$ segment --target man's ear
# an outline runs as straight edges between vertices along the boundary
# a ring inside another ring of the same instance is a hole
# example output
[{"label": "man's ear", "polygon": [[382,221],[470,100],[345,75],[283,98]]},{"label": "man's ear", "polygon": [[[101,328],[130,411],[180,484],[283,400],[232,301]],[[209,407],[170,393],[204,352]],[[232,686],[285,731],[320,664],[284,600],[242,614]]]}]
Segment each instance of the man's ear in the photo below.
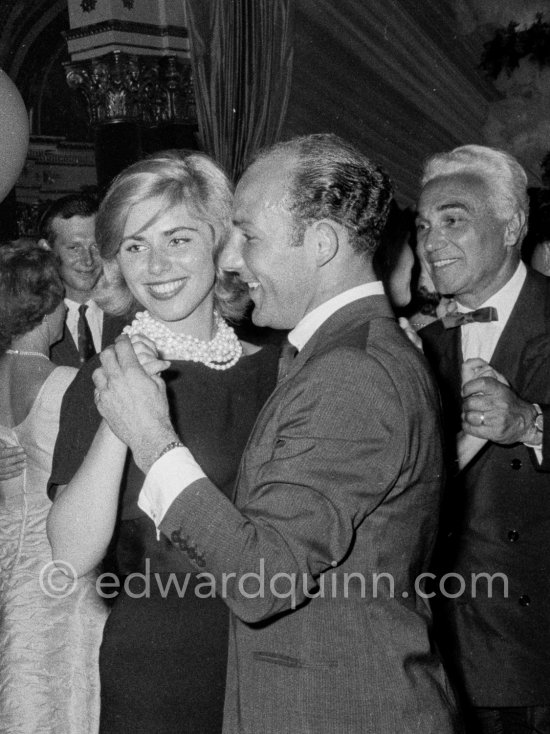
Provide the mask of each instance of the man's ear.
[{"label": "man's ear", "polygon": [[38,241],[38,246],[44,249],[48,250],[52,250],[48,242],[45,238],[40,238]]},{"label": "man's ear", "polygon": [[526,225],[526,219],[524,211],[518,211],[507,221],[504,236],[504,243],[506,247],[511,248],[517,245],[517,244],[520,239]]},{"label": "man's ear", "polygon": [[316,221],[306,229],[304,246],[308,242],[310,246],[314,247],[314,254],[318,267],[322,267],[333,259],[339,250],[341,234],[338,225],[326,219],[324,220]]}]

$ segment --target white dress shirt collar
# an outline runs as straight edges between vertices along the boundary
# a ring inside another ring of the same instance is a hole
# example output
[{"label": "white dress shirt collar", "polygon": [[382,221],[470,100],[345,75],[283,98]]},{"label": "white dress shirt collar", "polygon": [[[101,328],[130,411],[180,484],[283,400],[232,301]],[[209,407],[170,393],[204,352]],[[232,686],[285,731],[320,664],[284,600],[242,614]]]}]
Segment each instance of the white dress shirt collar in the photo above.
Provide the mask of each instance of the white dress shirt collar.
[{"label": "white dress shirt collar", "polygon": [[305,315],[296,326],[288,335],[288,340],[300,351],[312,336],[329,317],[346,305],[354,301],[368,296],[379,295],[384,295],[384,289],[381,281],[376,281],[365,283],[345,291],[323,303]]},{"label": "white dress shirt collar", "polygon": [[[90,312],[90,313],[101,314],[103,313],[100,308],[94,300],[90,299],[85,302],[88,307],[87,313]],[[75,311],[77,314],[79,308],[81,304],[69,298],[65,297],[64,301],[68,308]]]}]

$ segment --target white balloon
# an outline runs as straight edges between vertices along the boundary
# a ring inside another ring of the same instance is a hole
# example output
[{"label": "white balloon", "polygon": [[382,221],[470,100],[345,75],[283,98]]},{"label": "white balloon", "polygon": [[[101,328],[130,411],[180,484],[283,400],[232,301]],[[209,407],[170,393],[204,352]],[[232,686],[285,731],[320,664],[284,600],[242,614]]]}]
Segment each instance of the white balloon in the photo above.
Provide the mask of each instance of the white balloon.
[{"label": "white balloon", "polygon": [[29,137],[29,121],[24,102],[18,90],[6,73],[0,70],[0,201],[2,201],[14,186],[24,165],[26,159]]}]

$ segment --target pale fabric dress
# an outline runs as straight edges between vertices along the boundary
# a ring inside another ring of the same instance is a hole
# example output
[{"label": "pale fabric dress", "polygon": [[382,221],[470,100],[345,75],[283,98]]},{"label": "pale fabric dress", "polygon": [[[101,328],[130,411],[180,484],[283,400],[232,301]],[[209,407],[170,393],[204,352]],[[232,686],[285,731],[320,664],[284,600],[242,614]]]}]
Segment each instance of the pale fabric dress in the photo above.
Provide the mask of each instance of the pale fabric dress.
[{"label": "pale fabric dress", "polygon": [[94,573],[72,582],[51,565],[52,553],[46,534],[46,520],[51,503],[46,493],[53,451],[58,429],[61,399],[77,370],[69,367],[58,367],[46,379],[26,419],[13,429],[0,425],[0,438],[10,444],[18,444],[26,449],[27,468],[21,477],[0,482],[0,734],[91,734],[97,732],[99,717],[99,689],[98,656],[103,627],[107,612],[104,602],[96,593]]}]

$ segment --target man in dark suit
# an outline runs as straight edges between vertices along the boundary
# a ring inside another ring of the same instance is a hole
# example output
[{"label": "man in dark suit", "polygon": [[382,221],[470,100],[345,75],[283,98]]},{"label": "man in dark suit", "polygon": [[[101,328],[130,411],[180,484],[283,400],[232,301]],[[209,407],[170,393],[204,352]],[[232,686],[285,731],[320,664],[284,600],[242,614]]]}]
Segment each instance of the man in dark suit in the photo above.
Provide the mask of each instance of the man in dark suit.
[{"label": "man in dark suit", "polygon": [[[520,246],[526,227],[528,211],[527,176],[517,161],[502,151],[470,145],[434,157],[426,163],[418,209],[418,245],[438,291],[455,299],[458,312],[421,330],[425,352],[438,376],[444,403],[444,414],[451,449],[456,448],[461,471],[451,468],[447,520],[438,561],[459,583],[443,601],[441,625],[444,643],[473,718],[468,731],[485,734],[496,732],[550,732],[550,474],[550,379],[550,280],[520,263]],[[492,594],[488,584],[470,585],[473,573],[493,576]]]},{"label": "man in dark suit", "polygon": [[431,613],[422,584],[436,534],[442,475],[442,454],[437,393],[422,357],[400,330],[371,264],[392,195],[388,177],[357,150],[333,135],[318,135],[287,142],[265,152],[248,168],[237,188],[234,206],[234,232],[222,255],[221,266],[237,273],[249,287],[255,325],[291,330],[281,361],[279,383],[259,417],[244,454],[233,505],[208,479],[171,428],[161,381],[147,378],[126,338],[102,354],[102,369],[95,372],[97,406],[117,434],[131,447],[138,465],[148,474],[139,501],[160,529],[213,584],[232,611],[224,727],[225,734],[314,734],[446,734],[456,730],[453,701],[441,663],[430,642]]},{"label": "man in dark suit", "polygon": [[65,287],[65,301],[67,312],[63,338],[51,350],[51,358],[56,364],[79,367],[94,354],[113,342],[120,333],[125,324],[124,320],[110,316],[102,311],[92,298],[92,291],[101,273],[101,264],[95,240],[95,220],[98,204],[94,197],[83,194],[67,195],[52,203],[43,215],[40,226],[42,237],[41,241],[55,251],[59,259],[62,279]]}]

